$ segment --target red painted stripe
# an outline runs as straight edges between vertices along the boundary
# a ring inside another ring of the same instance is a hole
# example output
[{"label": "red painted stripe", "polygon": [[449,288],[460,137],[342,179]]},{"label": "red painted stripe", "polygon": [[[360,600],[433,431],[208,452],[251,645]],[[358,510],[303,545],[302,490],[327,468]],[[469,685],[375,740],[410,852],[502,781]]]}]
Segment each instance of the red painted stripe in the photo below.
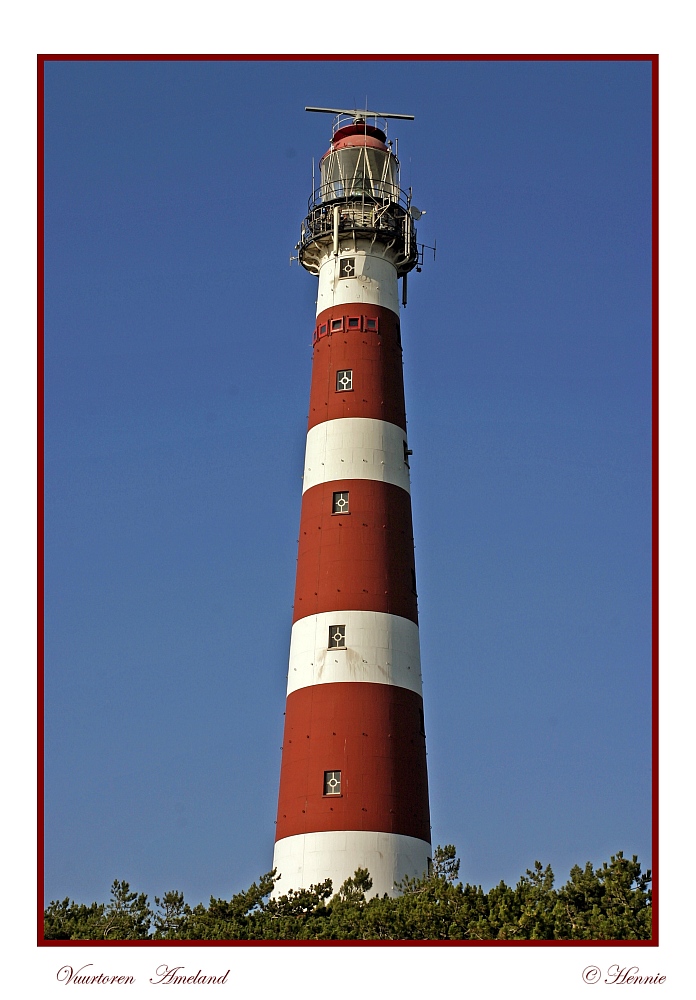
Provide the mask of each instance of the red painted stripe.
[{"label": "red painted stripe", "polygon": [[[341,609],[375,611],[399,615],[417,623],[417,598],[414,588],[415,566],[410,495],[398,486],[372,480],[340,480],[316,485],[304,493],[302,502],[293,622],[312,614]],[[332,514],[333,492],[348,491],[350,514]]]},{"label": "red painted stripe", "polygon": [[[422,726],[422,698],[413,692],[396,686],[367,683],[338,683],[311,686],[292,693],[287,698],[276,839],[305,833],[335,830],[360,830],[395,833],[430,841],[430,827],[425,742]],[[341,770],[341,796],[323,796],[324,771]]]},{"label": "red painted stripe", "polygon": [[[333,320],[341,320],[344,329],[320,337],[315,341],[308,421],[309,428],[328,419],[347,417],[366,417],[384,420],[406,429],[402,360],[398,317],[389,309],[355,303],[323,311],[317,319],[317,332],[325,325],[329,332]],[[348,392],[336,391],[336,372],[350,368],[353,373],[353,390]],[[358,320],[363,328],[367,317],[377,320],[378,332],[349,328],[348,321],[351,317]]]}]

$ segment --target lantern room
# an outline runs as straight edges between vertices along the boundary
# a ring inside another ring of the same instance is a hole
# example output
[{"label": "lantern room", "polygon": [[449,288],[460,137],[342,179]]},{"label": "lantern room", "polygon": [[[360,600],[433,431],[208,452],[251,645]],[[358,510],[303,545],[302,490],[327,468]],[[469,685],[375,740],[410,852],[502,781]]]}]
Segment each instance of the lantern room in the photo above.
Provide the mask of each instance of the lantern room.
[{"label": "lantern room", "polygon": [[375,126],[369,125],[359,118],[352,123],[339,128],[334,133],[330,150],[325,154],[320,162],[321,185],[318,199],[325,202],[341,198],[366,197],[380,200],[399,201],[399,175],[398,160],[387,145],[385,132]]},{"label": "lantern room", "polygon": [[419,258],[414,221],[417,210],[411,208],[411,195],[400,190],[398,147],[387,140],[387,118],[412,119],[405,115],[384,115],[366,111],[307,107],[307,111],[336,113],[330,147],[319,162],[320,177],[318,187],[312,170],[312,192],[308,205],[308,213],[302,224],[300,241],[296,246],[299,261],[310,273],[319,274],[322,265],[330,256],[338,257],[343,253],[379,252],[395,269],[399,278],[418,265]]}]

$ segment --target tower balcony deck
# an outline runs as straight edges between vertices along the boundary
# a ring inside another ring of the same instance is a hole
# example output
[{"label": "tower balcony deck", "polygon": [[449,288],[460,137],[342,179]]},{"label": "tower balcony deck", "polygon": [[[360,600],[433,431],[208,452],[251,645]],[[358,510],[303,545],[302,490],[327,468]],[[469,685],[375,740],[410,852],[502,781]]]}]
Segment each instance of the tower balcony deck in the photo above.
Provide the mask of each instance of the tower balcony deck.
[{"label": "tower balcony deck", "polygon": [[373,185],[366,190],[337,193],[337,185],[332,184],[316,190],[309,199],[308,213],[302,224],[300,241],[297,247],[301,264],[312,273],[318,273],[320,264],[335,236],[378,241],[389,251],[399,277],[413,269],[418,262],[415,225],[410,211],[409,200],[404,192],[390,185]]}]

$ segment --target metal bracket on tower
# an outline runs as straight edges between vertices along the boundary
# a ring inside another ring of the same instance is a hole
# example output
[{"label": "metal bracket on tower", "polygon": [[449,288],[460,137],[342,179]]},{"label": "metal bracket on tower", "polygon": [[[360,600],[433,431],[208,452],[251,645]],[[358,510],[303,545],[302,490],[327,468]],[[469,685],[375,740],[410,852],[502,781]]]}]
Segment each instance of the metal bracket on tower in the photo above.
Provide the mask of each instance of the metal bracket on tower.
[{"label": "metal bracket on tower", "polygon": [[420,273],[424,262],[424,250],[429,248],[433,253],[433,262],[436,258],[436,241],[434,246],[430,246],[425,244],[417,244],[418,259],[416,271]]}]

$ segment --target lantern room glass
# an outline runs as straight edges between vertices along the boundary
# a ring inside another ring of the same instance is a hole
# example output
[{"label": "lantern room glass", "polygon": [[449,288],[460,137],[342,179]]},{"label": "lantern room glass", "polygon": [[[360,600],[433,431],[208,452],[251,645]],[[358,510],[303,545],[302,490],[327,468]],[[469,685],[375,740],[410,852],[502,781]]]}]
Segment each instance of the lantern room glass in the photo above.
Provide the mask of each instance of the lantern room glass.
[{"label": "lantern room glass", "polygon": [[397,164],[395,158],[389,151],[371,147],[349,147],[329,152],[321,161],[321,201],[329,201],[337,198],[366,197],[399,201]]}]

